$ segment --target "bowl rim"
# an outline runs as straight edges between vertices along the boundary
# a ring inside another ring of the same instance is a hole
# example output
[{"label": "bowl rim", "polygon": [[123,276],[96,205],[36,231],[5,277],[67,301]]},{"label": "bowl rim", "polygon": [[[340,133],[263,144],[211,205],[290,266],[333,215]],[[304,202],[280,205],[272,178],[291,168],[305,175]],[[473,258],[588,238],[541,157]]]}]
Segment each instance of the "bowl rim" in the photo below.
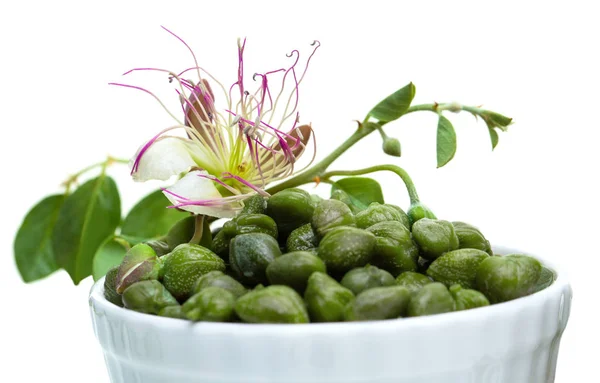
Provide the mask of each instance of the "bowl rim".
[{"label": "bowl rim", "polygon": [[556,278],[552,285],[536,293],[517,299],[480,308],[420,317],[410,317],[386,320],[370,321],[293,324],[261,324],[241,323],[195,322],[174,318],[162,317],[141,313],[118,306],[108,301],[104,296],[104,277],[94,283],[89,294],[89,303],[92,315],[96,315],[96,308],[101,309],[106,315],[137,324],[168,328],[171,331],[216,332],[242,336],[261,334],[270,335],[288,335],[292,328],[294,334],[300,336],[336,332],[345,333],[349,331],[355,332],[415,329],[423,327],[440,326],[465,322],[482,321],[492,319],[499,320],[503,317],[507,317],[533,306],[540,305],[547,301],[565,294],[567,290],[569,295],[572,290],[565,271],[554,263],[548,261],[543,258],[524,251],[502,246],[493,246],[494,252],[509,254],[523,254],[533,256],[554,272]]}]

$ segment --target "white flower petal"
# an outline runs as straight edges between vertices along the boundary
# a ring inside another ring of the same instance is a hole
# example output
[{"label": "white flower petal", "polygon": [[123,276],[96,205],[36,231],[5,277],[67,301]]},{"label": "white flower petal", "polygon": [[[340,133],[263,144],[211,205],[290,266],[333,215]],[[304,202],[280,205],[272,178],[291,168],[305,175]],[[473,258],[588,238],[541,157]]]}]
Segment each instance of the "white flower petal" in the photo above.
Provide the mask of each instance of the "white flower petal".
[{"label": "white flower petal", "polygon": [[243,206],[241,202],[236,200],[225,199],[220,193],[215,186],[215,182],[199,175],[208,175],[207,171],[192,171],[187,174],[164,193],[167,198],[175,205],[185,201],[176,197],[179,196],[191,201],[217,200],[222,200],[223,203],[210,206],[203,206],[191,205],[179,207],[182,209],[193,213],[211,216],[221,218],[230,218],[235,216]]},{"label": "white flower petal", "polygon": [[[191,146],[187,139],[175,137],[164,137],[157,140],[143,153],[136,170],[132,175],[134,181],[161,180],[168,180],[171,176],[179,174],[187,170],[196,164],[190,153],[191,151]],[[138,156],[143,147],[138,150],[138,151],[130,163],[131,168],[135,160]]]}]

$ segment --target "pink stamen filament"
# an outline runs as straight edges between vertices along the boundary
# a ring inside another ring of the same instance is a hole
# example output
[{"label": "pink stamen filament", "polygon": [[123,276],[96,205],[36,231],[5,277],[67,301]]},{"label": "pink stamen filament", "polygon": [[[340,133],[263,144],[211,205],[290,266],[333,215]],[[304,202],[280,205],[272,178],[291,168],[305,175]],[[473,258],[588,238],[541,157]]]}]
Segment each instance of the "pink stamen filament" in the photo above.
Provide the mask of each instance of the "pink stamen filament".
[{"label": "pink stamen filament", "polygon": [[187,198],[178,194],[175,193],[170,190],[165,188],[161,188],[162,191],[167,193],[171,195],[180,200],[189,201],[189,198]]},{"label": "pink stamen filament", "polygon": [[240,194],[240,191],[232,187],[221,180],[215,176],[209,175],[197,174],[199,177],[211,180],[212,181],[217,183],[225,188],[229,191],[236,195]]},{"label": "pink stamen filament", "polygon": [[155,94],[148,90],[144,88],[137,86],[119,83],[112,83],[112,82],[108,84],[110,85],[119,86],[121,87],[130,88],[142,91],[150,95],[155,99],[172,118],[180,124],[183,125],[183,124],[178,118],[174,116],[164,104]]},{"label": "pink stamen filament", "polygon": [[[174,33],[165,27],[163,26],[160,27],[172,35],[185,45],[191,54],[194,60],[195,66],[198,67],[199,67],[198,62],[196,56],[191,48],[184,40]],[[197,73],[199,78],[201,79],[200,71],[198,69]]]},{"label": "pink stamen filament", "polygon": [[239,182],[252,189],[258,193],[265,196],[269,196],[271,195],[257,186],[246,180],[241,177],[235,175],[231,173],[227,172],[223,178],[224,179],[234,179]]},{"label": "pink stamen filament", "polygon": [[143,146],[140,150],[134,161],[134,163],[132,167],[130,175],[132,175],[137,172],[141,159],[147,150],[159,139],[161,135],[171,130],[182,128],[182,126],[174,126],[176,127],[171,127],[163,130],[156,135]]}]

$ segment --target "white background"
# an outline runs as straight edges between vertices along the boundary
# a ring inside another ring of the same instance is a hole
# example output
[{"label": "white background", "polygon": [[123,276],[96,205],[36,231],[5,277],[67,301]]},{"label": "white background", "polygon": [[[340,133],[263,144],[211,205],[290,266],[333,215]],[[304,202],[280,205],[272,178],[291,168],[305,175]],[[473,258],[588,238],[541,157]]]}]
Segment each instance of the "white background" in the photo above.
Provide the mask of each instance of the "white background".
[{"label": "white background", "polygon": [[[484,106],[513,117],[515,121],[492,154],[485,124],[465,114],[448,116],[456,128],[459,145],[455,160],[442,169],[435,169],[435,116],[430,113],[413,114],[390,126],[387,134],[401,138],[403,158],[387,157],[380,152],[380,138],[373,134],[335,167],[348,169],[386,162],[402,165],[414,178],[422,198],[441,218],[464,220],[478,225],[493,242],[521,248],[556,262],[568,271],[574,290],[572,315],[561,345],[556,382],[600,382],[596,345],[600,339],[597,313],[598,237],[598,104],[599,74],[597,13],[591,1],[545,2],[383,2],[373,0],[335,4],[324,2],[218,2],[112,3],[108,1],[63,3],[59,1],[3,2],[0,8],[0,88],[1,224],[0,291],[0,371],[5,382],[108,382],[102,356],[93,334],[86,301],[91,279],[74,288],[64,271],[29,286],[21,282],[13,261],[12,248],[13,235],[30,206],[49,193],[55,193],[67,175],[110,154],[128,158],[141,143],[172,122],[150,97],[140,92],[107,86],[107,82],[128,80],[141,85],[162,86],[167,79],[145,74],[123,80],[121,73],[137,65],[182,69],[193,65],[184,47],[158,26],[165,25],[186,39],[204,65],[226,84],[235,82],[237,36],[247,36],[247,75],[287,64],[285,54],[297,47],[307,53],[314,38],[322,42],[301,90],[301,117],[316,128],[320,157],[335,147],[378,100],[412,80],[417,88],[415,103],[456,101]],[[133,184],[124,166],[110,169],[119,182],[125,210],[157,185]],[[408,199],[398,179],[382,176],[387,200],[407,207]],[[178,101],[169,93],[160,94],[173,105]]]}]

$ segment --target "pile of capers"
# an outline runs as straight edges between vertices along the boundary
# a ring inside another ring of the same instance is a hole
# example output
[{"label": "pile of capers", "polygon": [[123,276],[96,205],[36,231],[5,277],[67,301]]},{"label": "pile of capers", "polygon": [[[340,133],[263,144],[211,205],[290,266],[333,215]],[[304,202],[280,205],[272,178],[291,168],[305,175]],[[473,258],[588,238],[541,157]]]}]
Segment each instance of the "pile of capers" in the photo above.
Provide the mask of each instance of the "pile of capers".
[{"label": "pile of capers", "polygon": [[533,257],[517,254],[499,256],[493,253],[489,242],[477,228],[466,223],[438,220],[430,214],[407,214],[398,206],[373,202],[365,209],[359,210],[344,193],[338,190],[329,200],[322,199],[298,188],[282,190],[267,199],[257,195],[248,199],[242,212],[222,226],[205,246],[188,243],[190,220],[177,224],[165,239],[139,244],[130,249],[120,266],[110,270],[105,278],[105,296],[111,302],[139,312],[194,321],[262,323],[297,323],[381,320],[437,314],[477,308],[511,300],[534,293],[550,285],[555,274]]}]

